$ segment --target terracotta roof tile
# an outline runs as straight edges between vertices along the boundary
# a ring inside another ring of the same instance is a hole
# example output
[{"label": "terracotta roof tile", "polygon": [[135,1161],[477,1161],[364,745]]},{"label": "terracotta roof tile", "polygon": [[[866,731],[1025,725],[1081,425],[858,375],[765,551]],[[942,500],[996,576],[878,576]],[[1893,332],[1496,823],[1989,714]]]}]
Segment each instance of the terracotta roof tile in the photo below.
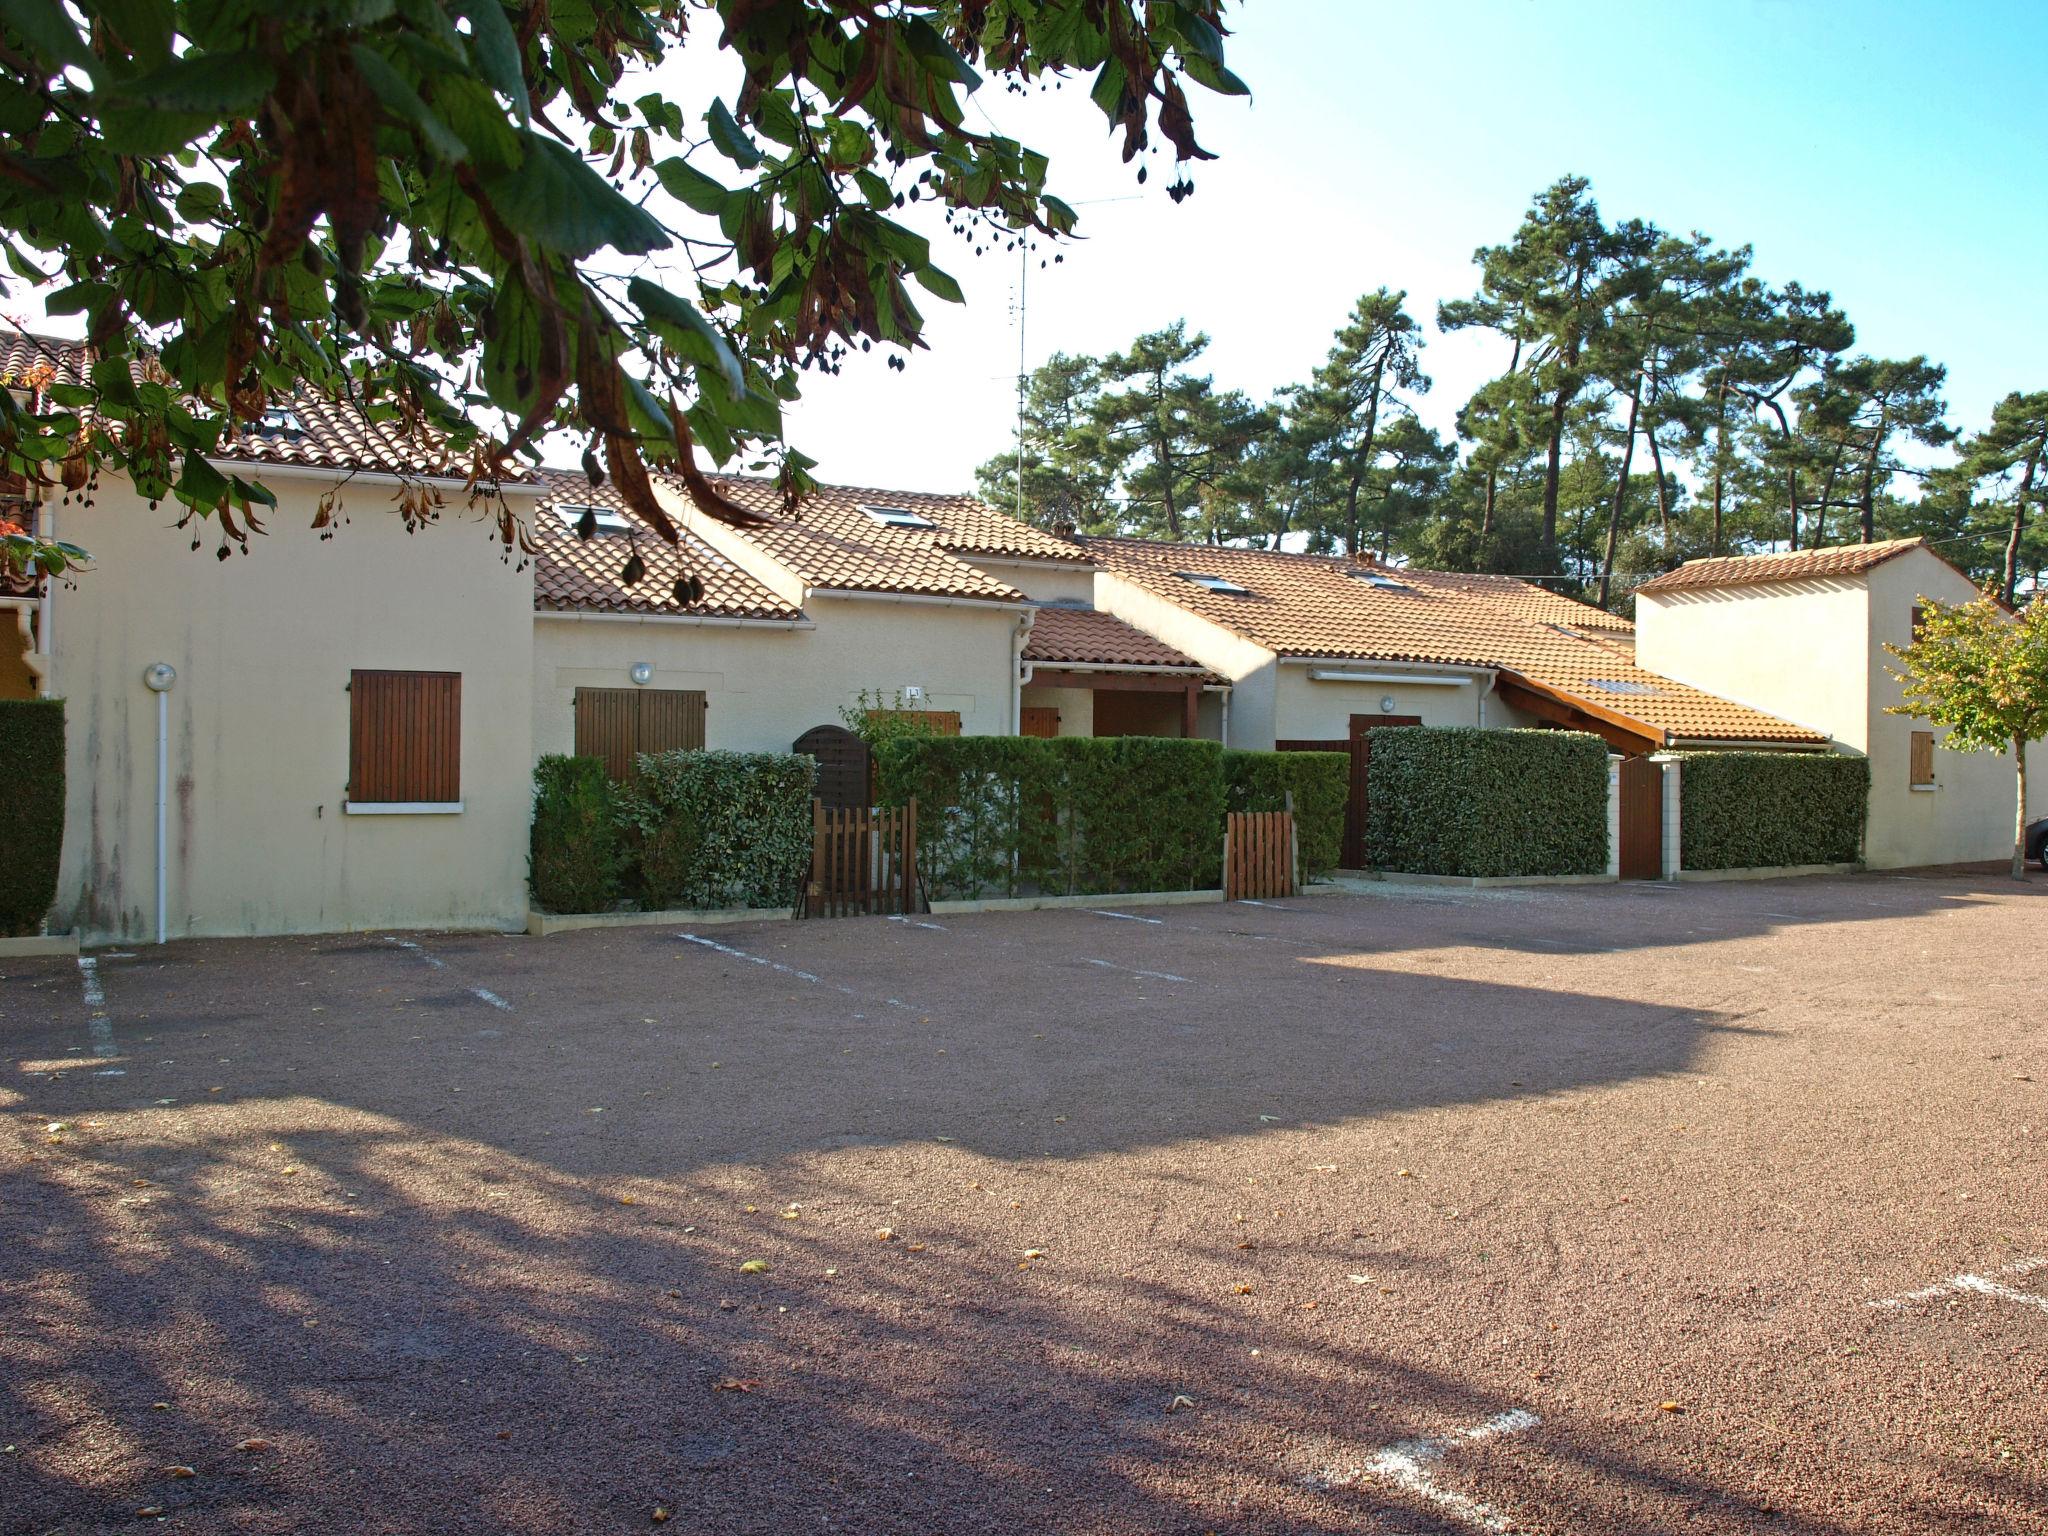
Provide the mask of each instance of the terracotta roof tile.
[{"label": "terracotta roof tile", "polygon": [[[977,569],[953,551],[967,538],[986,541],[996,537],[986,520],[1010,521],[970,498],[824,486],[806,500],[794,519],[783,514],[774,482],[755,477],[711,476],[720,489],[741,506],[765,514],[771,521],[735,530],[814,588],[923,594],[1022,603],[1022,593]],[[932,526],[889,526],[862,510],[863,504],[900,508]],[[952,532],[955,527],[975,530],[970,534]]]},{"label": "terracotta roof tile", "polygon": [[1739,556],[1695,559],[1639,585],[1635,590],[1655,592],[1686,588],[1748,585],[1822,577],[1860,574],[1927,542],[1917,537],[1862,544]]},{"label": "terracotta roof tile", "polygon": [[[1824,739],[1804,728],[1647,671],[1635,665],[1632,625],[1611,614],[1511,577],[1425,571],[1360,563],[1346,558],[1132,540],[1088,539],[1085,544],[1105,569],[1282,656],[1474,666],[1510,671],[1542,687],[1679,737],[1813,744]],[[1244,589],[1242,594],[1209,590],[1180,572],[1219,578]]]},{"label": "terracotta roof tile", "polygon": [[[275,429],[244,433],[226,441],[214,456],[222,459],[347,472],[372,473],[468,481],[468,461],[443,450],[436,435],[424,433],[416,440],[407,436],[394,421],[373,420],[353,402],[321,397],[303,389],[275,405],[290,412],[296,423],[280,422]],[[9,330],[0,333],[0,384],[41,385],[54,381],[78,382],[90,366],[91,352],[81,342]],[[530,473],[503,477],[506,484],[533,484]],[[130,366],[140,377],[147,364],[139,358]]]},{"label": "terracotta roof tile", "polygon": [[[551,493],[534,508],[529,520],[535,543],[535,607],[541,609],[789,620],[803,617],[799,609],[683,529],[681,544],[673,546],[637,523],[612,487],[592,488],[580,472],[541,471]],[[632,521],[639,532],[602,531],[586,542],[560,516],[564,506],[596,506]],[[677,603],[673,589],[678,577],[695,574],[706,588],[702,601],[687,606]],[[636,548],[647,568],[644,577],[631,587],[625,584],[621,573]]]},{"label": "terracotta roof tile", "polygon": [[1139,667],[1179,667],[1201,672],[1200,663],[1162,641],[1109,614],[1095,610],[1055,605],[1039,606],[1023,654],[1025,661],[1053,665],[1061,663]]}]

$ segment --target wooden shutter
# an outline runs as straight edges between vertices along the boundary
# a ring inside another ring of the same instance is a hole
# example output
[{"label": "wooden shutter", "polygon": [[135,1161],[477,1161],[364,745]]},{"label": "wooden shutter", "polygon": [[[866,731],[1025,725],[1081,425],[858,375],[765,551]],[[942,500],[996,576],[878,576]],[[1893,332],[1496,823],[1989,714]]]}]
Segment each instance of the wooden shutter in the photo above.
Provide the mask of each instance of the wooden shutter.
[{"label": "wooden shutter", "polygon": [[633,774],[635,753],[703,749],[706,741],[707,697],[703,691],[685,690],[577,688],[574,695],[575,753],[603,758],[608,776],[620,782]]},{"label": "wooden shutter", "polygon": [[895,714],[923,722],[935,734],[943,736],[959,736],[961,732],[961,714],[957,711],[868,711],[870,717],[886,714]]},{"label": "wooden shutter", "polygon": [[1934,734],[1930,731],[1913,731],[1911,735],[1910,752],[1910,773],[1909,782],[1912,787],[1928,787],[1934,785]]},{"label": "wooden shutter", "polygon": [[1033,706],[1021,706],[1020,711],[1020,725],[1019,734],[1025,737],[1054,738],[1059,735],[1060,712],[1056,707]]},{"label": "wooden shutter", "polygon": [[1926,611],[1924,607],[1916,604],[1911,607],[1910,614],[1910,638],[1912,642],[1916,643],[1920,640],[1925,618]]},{"label": "wooden shutter", "polygon": [[355,670],[351,673],[349,800],[354,803],[454,804],[460,801],[461,675],[457,673]]}]

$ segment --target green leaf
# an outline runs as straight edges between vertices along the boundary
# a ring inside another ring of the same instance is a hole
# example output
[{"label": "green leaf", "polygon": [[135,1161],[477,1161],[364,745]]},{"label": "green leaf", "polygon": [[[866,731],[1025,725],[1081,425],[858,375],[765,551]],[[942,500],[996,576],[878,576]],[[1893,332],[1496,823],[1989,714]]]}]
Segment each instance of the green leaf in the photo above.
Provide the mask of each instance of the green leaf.
[{"label": "green leaf", "polygon": [[939,66],[934,72],[963,85],[970,94],[981,86],[982,77],[929,21],[919,16],[912,16],[907,21],[904,32],[912,53],[926,64]]},{"label": "green leaf", "polygon": [[666,191],[694,211],[714,217],[721,213],[732,194],[726,187],[678,157],[669,157],[654,165],[655,173]]},{"label": "green leaf", "polygon": [[518,131],[493,91],[479,79],[462,76],[445,76],[436,81],[435,108],[451,130],[465,143],[479,172],[486,174],[518,165],[521,155]]},{"label": "green leaf", "polygon": [[224,205],[224,194],[219,187],[211,183],[195,182],[186,186],[178,193],[175,206],[180,217],[192,223],[208,222],[215,219]]},{"label": "green leaf", "polygon": [[1250,95],[1250,89],[1240,78],[1219,62],[1213,63],[1199,55],[1184,55],[1182,62],[1186,75],[1217,94],[1237,96]]},{"label": "green leaf", "polygon": [[608,246],[629,256],[666,248],[671,241],[657,220],[620,194],[573,151],[529,129],[519,131],[525,155],[519,170],[490,177],[486,185],[498,212],[510,227],[550,248],[580,258]]},{"label": "green leaf", "polygon": [[80,8],[102,19],[127,49],[145,68],[156,68],[171,59],[170,44],[177,30],[175,13],[171,0],[89,0]]},{"label": "green leaf", "polygon": [[237,115],[248,112],[261,103],[275,85],[275,73],[263,55],[246,49],[230,52],[189,53],[156,70],[120,84],[108,93],[110,101],[121,106],[137,105],[160,111]]},{"label": "green leaf", "polygon": [[237,475],[229,475],[229,479],[235,496],[244,506],[253,501],[274,509],[277,504],[275,495],[261,483],[248,481]]},{"label": "green leaf", "polygon": [[417,128],[426,145],[443,160],[452,163],[468,159],[467,146],[384,57],[367,44],[357,43],[349,50],[359,72],[385,107]]},{"label": "green leaf", "polygon": [[764,156],[733,117],[721,100],[715,99],[705,118],[711,140],[719,150],[743,169],[751,170],[759,166]]},{"label": "green leaf", "polygon": [[956,304],[965,304],[964,295],[956,280],[938,268],[927,265],[916,268],[913,274],[921,286],[944,301]]},{"label": "green leaf", "polygon": [[200,455],[188,452],[184,458],[182,472],[174,489],[179,498],[195,506],[209,507],[219,502],[230,490],[230,482]]},{"label": "green leaf", "polygon": [[628,413],[637,431],[646,436],[672,443],[674,435],[673,426],[663,405],[641,380],[622,370],[626,386]]},{"label": "green leaf", "polygon": [[9,0],[8,23],[32,48],[56,61],[86,69],[97,76],[101,67],[57,0]]},{"label": "green leaf", "polygon": [[461,9],[471,24],[470,50],[481,73],[495,91],[510,101],[522,125],[527,124],[529,107],[520,45],[498,0],[468,0]]},{"label": "green leaf", "polygon": [[727,341],[695,306],[644,279],[635,276],[628,285],[628,298],[666,342],[691,361],[716,369],[726,382],[728,393],[737,395],[745,392],[745,375],[740,363]]}]

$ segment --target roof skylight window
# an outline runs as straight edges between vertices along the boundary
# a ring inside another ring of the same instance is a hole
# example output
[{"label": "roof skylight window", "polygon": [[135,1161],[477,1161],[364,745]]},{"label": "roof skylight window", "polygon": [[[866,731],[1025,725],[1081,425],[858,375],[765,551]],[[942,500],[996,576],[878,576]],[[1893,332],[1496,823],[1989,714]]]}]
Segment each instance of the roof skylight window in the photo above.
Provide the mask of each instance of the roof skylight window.
[{"label": "roof skylight window", "polygon": [[289,408],[274,406],[265,410],[260,419],[250,425],[250,435],[289,442],[297,442],[305,436],[305,428],[297,414]]},{"label": "roof skylight window", "polygon": [[1180,571],[1174,573],[1177,577],[1191,582],[1211,592],[1228,595],[1251,595],[1249,589],[1224,577],[1207,573]]},{"label": "roof skylight window", "polygon": [[860,510],[879,523],[889,527],[911,529],[933,529],[937,526],[933,521],[910,509],[899,506],[860,504]]},{"label": "roof skylight window", "polygon": [[1395,591],[1414,591],[1411,586],[1377,570],[1359,569],[1349,569],[1345,574],[1370,586],[1384,590]]},{"label": "roof skylight window", "polygon": [[1636,680],[1605,678],[1588,679],[1589,686],[1616,694],[1642,696],[1655,696],[1661,691],[1653,685]]},{"label": "roof skylight window", "polygon": [[569,503],[557,503],[553,509],[556,515],[571,532],[579,532],[579,525],[588,525],[593,532],[628,532],[633,525],[626,515],[614,509],[587,504]]}]

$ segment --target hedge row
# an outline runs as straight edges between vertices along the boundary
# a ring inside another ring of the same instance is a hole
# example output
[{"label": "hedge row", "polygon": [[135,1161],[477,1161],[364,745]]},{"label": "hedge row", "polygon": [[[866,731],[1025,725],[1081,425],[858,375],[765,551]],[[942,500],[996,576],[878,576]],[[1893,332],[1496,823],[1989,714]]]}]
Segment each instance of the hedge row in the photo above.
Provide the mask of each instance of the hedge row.
[{"label": "hedge row", "polygon": [[1222,756],[1227,811],[1277,811],[1287,809],[1287,795],[1293,795],[1296,833],[1304,880],[1318,878],[1339,865],[1349,790],[1350,763],[1348,754],[1337,752],[1272,752],[1226,749]]},{"label": "hedge row", "polygon": [[529,878],[536,902],[545,910],[572,912],[606,911],[623,898],[649,909],[790,906],[809,864],[814,760],[794,754],[685,750],[636,756],[636,777],[621,785],[608,781],[600,758],[548,756],[538,762]]},{"label": "hedge row", "polygon": [[1160,738],[1031,738],[992,737],[902,738],[880,744],[875,753],[877,799],[897,806],[916,796],[919,807],[919,867],[931,895],[941,899],[999,894],[1090,894],[1213,887],[1219,879],[1225,794],[1222,747],[1213,741]]},{"label": "hedge row", "polygon": [[1860,859],[1868,809],[1870,778],[1868,759],[1824,754],[1753,752],[1701,752],[1680,754],[1681,868],[1695,870],[1777,867],[1854,862]]},{"label": "hedge row", "polygon": [[34,935],[56,896],[65,817],[65,715],[61,699],[0,700],[0,822],[0,936]]},{"label": "hedge row", "polygon": [[1485,878],[1604,873],[1608,859],[1608,748],[1597,736],[1561,731],[1399,727],[1371,731],[1368,783],[1368,842],[1376,866],[1393,871]]}]

